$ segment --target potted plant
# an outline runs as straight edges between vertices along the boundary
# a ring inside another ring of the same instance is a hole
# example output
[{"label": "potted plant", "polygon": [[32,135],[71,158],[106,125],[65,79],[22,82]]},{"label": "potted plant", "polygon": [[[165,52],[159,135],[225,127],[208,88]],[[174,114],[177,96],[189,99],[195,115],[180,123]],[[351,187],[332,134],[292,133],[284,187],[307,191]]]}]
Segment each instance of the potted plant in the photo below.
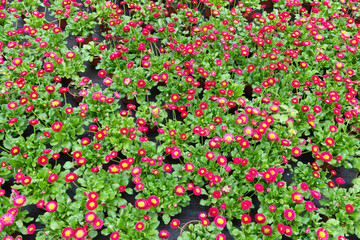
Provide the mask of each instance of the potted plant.
[{"label": "potted plant", "polygon": [[92,34],[93,34],[96,23],[94,20],[96,19],[96,13],[94,12],[81,12],[80,10],[79,14],[74,14],[68,18],[72,19],[69,22],[69,19],[65,30],[69,33],[71,32],[76,38],[80,37],[80,41],[78,41],[81,45],[85,45],[92,41]]},{"label": "potted plant", "polygon": [[82,51],[87,52],[85,53],[89,55],[89,59],[88,60],[92,66],[96,67],[100,62],[101,60],[100,56],[101,50],[100,51],[101,45],[99,42],[91,41],[90,43],[85,45],[82,47]]}]

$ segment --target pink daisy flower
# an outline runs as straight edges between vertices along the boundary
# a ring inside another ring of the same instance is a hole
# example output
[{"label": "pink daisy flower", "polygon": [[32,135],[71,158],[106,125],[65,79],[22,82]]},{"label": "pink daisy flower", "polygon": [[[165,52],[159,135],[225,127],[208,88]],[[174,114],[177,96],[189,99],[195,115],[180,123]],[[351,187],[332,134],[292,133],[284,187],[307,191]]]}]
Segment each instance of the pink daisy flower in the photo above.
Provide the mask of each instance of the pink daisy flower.
[{"label": "pink daisy flower", "polygon": [[251,221],[251,216],[247,214],[243,214],[241,217],[241,222],[244,224],[249,224]]},{"label": "pink daisy flower", "polygon": [[311,192],[310,190],[311,195],[316,199],[320,199],[321,198],[321,194],[317,191],[316,190],[312,190]]},{"label": "pink daisy flower", "polygon": [[62,237],[66,239],[70,239],[73,235],[74,231],[72,228],[68,227],[64,228],[66,229],[63,229],[62,233]]},{"label": "pink daisy flower", "polygon": [[267,133],[267,138],[271,141],[278,141],[279,139],[278,135],[274,132],[271,131]]},{"label": "pink daisy flower", "polygon": [[200,218],[198,219],[203,219],[207,218],[207,213],[205,212],[201,212],[202,213],[199,213],[198,217]]},{"label": "pink daisy flower", "polygon": [[329,137],[325,139],[325,144],[329,146],[333,146],[335,144],[335,140],[333,138]]},{"label": "pink daisy flower", "polygon": [[244,128],[244,134],[247,135],[252,136],[254,133],[254,129],[251,127],[248,126]]},{"label": "pink daisy flower", "polygon": [[95,219],[97,220],[93,221],[92,225],[94,229],[101,229],[103,226],[103,221],[100,219]]},{"label": "pink daisy flower", "polygon": [[135,224],[135,229],[138,231],[142,231],[145,227],[144,223],[140,221]]},{"label": "pink daisy flower", "polygon": [[0,219],[0,223],[5,226],[13,224],[15,217],[13,214],[9,213],[6,213],[2,215]]},{"label": "pink daisy flower", "polygon": [[220,228],[224,228],[225,227],[227,222],[225,218],[225,217],[219,215],[215,217],[214,222],[216,226]]},{"label": "pink daisy flower", "polygon": [[297,157],[301,155],[301,153],[302,153],[300,148],[298,147],[293,147],[292,149],[292,153],[294,157]]},{"label": "pink daisy flower", "polygon": [[36,203],[37,208],[43,208],[45,204],[45,201],[43,200],[39,200],[37,204]]},{"label": "pink daisy flower", "polygon": [[176,159],[181,157],[181,151],[178,149],[176,149],[172,151],[171,154],[172,158]]},{"label": "pink daisy flower", "polygon": [[226,133],[225,135],[224,133],[223,139],[226,143],[230,143],[234,140],[234,136],[230,133]]},{"label": "pink daisy flower", "polygon": [[284,217],[288,220],[290,221],[294,219],[296,215],[294,210],[292,209],[285,209],[284,212]]},{"label": "pink daisy flower", "polygon": [[89,213],[85,214],[85,221],[89,223],[92,223],[97,217],[97,215],[93,212],[87,212]]},{"label": "pink daisy flower", "polygon": [[88,200],[86,203],[86,208],[91,211],[96,209],[98,205],[98,202],[97,201],[92,199],[93,200]]},{"label": "pink daisy flower", "polygon": [[30,224],[27,228],[27,234],[31,235],[35,232],[36,228],[35,229],[35,224]]},{"label": "pink daisy flower", "polygon": [[220,233],[216,236],[216,240],[226,240],[226,236],[222,233]]},{"label": "pink daisy flower", "polygon": [[169,238],[169,232],[165,230],[161,230],[159,233],[159,238],[164,239],[165,239]]},{"label": "pink daisy flower", "polygon": [[185,192],[185,188],[183,186],[179,185],[177,185],[176,187],[175,185],[174,191],[176,195],[183,195]]},{"label": "pink daisy flower", "polygon": [[73,233],[73,237],[78,240],[83,239],[87,234],[86,230],[84,228],[80,227],[78,228],[76,228]]},{"label": "pink daisy flower", "polygon": [[75,57],[75,53],[73,52],[67,52],[66,55],[67,58],[71,59]]},{"label": "pink daisy flower", "polygon": [[47,212],[52,212],[56,211],[58,205],[56,201],[50,201],[46,204],[45,208]]},{"label": "pink daisy flower", "polygon": [[292,193],[291,197],[293,201],[297,202],[295,203],[299,203],[303,202],[303,195],[299,192],[296,192]]},{"label": "pink daisy flower", "polygon": [[249,200],[244,200],[241,204],[242,209],[247,210],[252,206],[252,202]]},{"label": "pink daisy flower", "polygon": [[225,156],[221,156],[221,155],[216,158],[218,159],[216,159],[218,164],[221,165],[226,165],[227,163],[227,158]]},{"label": "pink daisy flower", "polygon": [[14,197],[13,198],[13,205],[16,207],[20,207],[24,205],[26,201],[26,197],[22,195],[18,195]]},{"label": "pink daisy flower", "polygon": [[153,207],[157,207],[159,205],[160,201],[158,197],[156,196],[150,196],[148,199],[149,204]]},{"label": "pink daisy flower", "polygon": [[181,222],[177,219],[173,219],[170,223],[171,228],[175,229],[179,227],[180,223]]},{"label": "pink daisy flower", "polygon": [[276,206],[274,205],[270,205],[269,208],[269,210],[273,212],[276,211]]},{"label": "pink daisy flower", "polygon": [[280,234],[286,233],[285,232],[285,226],[283,224],[279,223],[277,226],[277,229]]},{"label": "pink daisy flower", "polygon": [[117,231],[114,232],[110,235],[110,239],[113,240],[118,240],[120,235],[119,236],[119,232]]},{"label": "pink daisy flower", "polygon": [[209,214],[211,217],[215,217],[218,216],[219,212],[218,208],[216,207],[211,207],[209,210]]},{"label": "pink daisy flower", "polygon": [[307,211],[311,211],[315,210],[315,207],[313,203],[314,202],[308,201],[305,202],[305,207]]},{"label": "pink daisy flower", "polygon": [[319,228],[316,233],[317,236],[319,240],[327,240],[329,237],[329,235],[326,229],[322,228]]},{"label": "pink daisy flower", "polygon": [[148,200],[141,198],[139,199],[137,199],[135,203],[135,206],[139,209],[148,209]]},{"label": "pink daisy flower", "polygon": [[324,162],[329,162],[331,161],[333,157],[331,153],[329,152],[324,152],[320,154],[321,158]]},{"label": "pink daisy flower", "polygon": [[291,236],[293,232],[292,228],[289,226],[284,226],[285,230],[284,233],[289,236]]}]

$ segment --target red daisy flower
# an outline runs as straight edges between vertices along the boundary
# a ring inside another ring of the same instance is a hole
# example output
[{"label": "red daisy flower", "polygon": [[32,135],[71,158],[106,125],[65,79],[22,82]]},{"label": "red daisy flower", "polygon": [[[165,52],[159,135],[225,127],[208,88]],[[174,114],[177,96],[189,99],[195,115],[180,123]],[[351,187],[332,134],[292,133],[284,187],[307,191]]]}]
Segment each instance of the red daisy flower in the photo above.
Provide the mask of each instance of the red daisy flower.
[{"label": "red daisy flower", "polygon": [[14,156],[20,153],[20,148],[17,146],[15,146],[11,148],[10,153],[10,154]]},{"label": "red daisy flower", "polygon": [[159,233],[159,238],[163,239],[167,239],[169,236],[169,232],[165,230],[161,230]]},{"label": "red daisy flower", "polygon": [[349,204],[348,204],[344,206],[346,207],[345,208],[348,213],[352,213],[354,210],[354,209],[353,205]]},{"label": "red daisy flower", "polygon": [[179,94],[175,93],[173,93],[170,97],[171,101],[176,102],[179,100]]},{"label": "red daisy flower", "polygon": [[39,164],[44,166],[45,165],[48,163],[48,157],[44,155],[42,155],[38,157],[38,162]]},{"label": "red daisy flower", "polygon": [[251,222],[251,218],[250,215],[246,214],[243,214],[241,217],[241,222],[244,224],[249,224]]},{"label": "red daisy flower", "polygon": [[201,220],[201,224],[206,227],[206,225],[207,227],[210,223],[209,219],[205,218]]},{"label": "red daisy flower", "polygon": [[277,229],[280,234],[286,233],[285,232],[285,226],[283,224],[279,223],[277,226]]},{"label": "red daisy flower", "polygon": [[65,181],[68,182],[72,182],[76,180],[77,178],[77,174],[75,173],[69,172],[71,173],[68,173],[65,177]]},{"label": "red daisy flower", "polygon": [[249,200],[244,200],[241,204],[242,209],[247,210],[252,206],[252,202]]},{"label": "red daisy flower", "polygon": [[219,212],[218,208],[216,207],[211,207],[209,210],[209,214],[211,217],[215,217],[218,216]]},{"label": "red daisy flower", "polygon": [[271,226],[267,225],[265,225],[261,227],[261,232],[264,234],[262,235],[268,236],[272,235],[272,230]]},{"label": "red daisy flower", "polygon": [[257,213],[255,216],[255,220],[256,222],[261,224],[264,223],[265,223],[266,219],[265,215],[261,213]]}]

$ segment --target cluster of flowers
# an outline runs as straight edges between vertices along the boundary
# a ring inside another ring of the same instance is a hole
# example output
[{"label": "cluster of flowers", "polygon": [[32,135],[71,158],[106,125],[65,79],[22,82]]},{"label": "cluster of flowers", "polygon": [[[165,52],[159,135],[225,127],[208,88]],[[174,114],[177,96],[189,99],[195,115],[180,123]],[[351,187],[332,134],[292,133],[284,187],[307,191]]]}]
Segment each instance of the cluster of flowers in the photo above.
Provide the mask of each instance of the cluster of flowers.
[{"label": "cluster of flowers", "polygon": [[[6,33],[0,40],[0,74],[3,80],[0,86],[0,132],[1,150],[0,185],[13,183],[11,194],[0,188],[0,238],[14,240],[14,233],[35,234],[35,222],[45,226],[36,233],[40,239],[61,236],[66,239],[94,238],[99,234],[110,235],[110,239],[165,239],[171,236],[167,229],[158,229],[161,221],[173,228],[182,228],[182,239],[225,239],[224,228],[236,239],[258,239],[264,236],[279,240],[283,235],[295,239],[344,239],[355,232],[359,238],[358,213],[359,179],[354,179],[352,189],[337,172],[343,168],[360,170],[359,151],[359,55],[358,48],[360,36],[357,1],[314,1],[310,3],[294,0],[272,0],[260,3],[247,0],[241,2],[196,0],[187,3],[143,0],[135,3],[86,0],[82,2],[61,0],[37,2],[25,1],[0,1],[0,29]],[[197,226],[185,230],[177,216],[194,199],[193,195],[201,197],[200,205],[208,207],[208,212],[200,212]],[[44,212],[25,227],[32,220],[22,208],[33,203]],[[96,66],[98,76],[81,76],[88,62]],[[65,43],[73,34],[78,45],[68,47]],[[68,102],[71,95],[81,103]],[[76,189],[74,197],[68,194],[69,189]],[[97,23],[102,32],[95,32]],[[45,8],[50,15],[38,10]],[[256,11],[270,6],[267,11]]]}]

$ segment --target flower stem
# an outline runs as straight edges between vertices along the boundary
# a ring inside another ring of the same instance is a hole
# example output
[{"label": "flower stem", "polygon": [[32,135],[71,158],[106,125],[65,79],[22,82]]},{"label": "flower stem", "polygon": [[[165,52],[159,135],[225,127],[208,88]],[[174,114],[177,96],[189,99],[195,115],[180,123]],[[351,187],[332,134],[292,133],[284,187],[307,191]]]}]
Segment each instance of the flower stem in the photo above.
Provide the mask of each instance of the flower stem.
[{"label": "flower stem", "polygon": [[10,153],[10,151],[6,149],[1,146],[0,147],[0,148],[8,153]]}]

